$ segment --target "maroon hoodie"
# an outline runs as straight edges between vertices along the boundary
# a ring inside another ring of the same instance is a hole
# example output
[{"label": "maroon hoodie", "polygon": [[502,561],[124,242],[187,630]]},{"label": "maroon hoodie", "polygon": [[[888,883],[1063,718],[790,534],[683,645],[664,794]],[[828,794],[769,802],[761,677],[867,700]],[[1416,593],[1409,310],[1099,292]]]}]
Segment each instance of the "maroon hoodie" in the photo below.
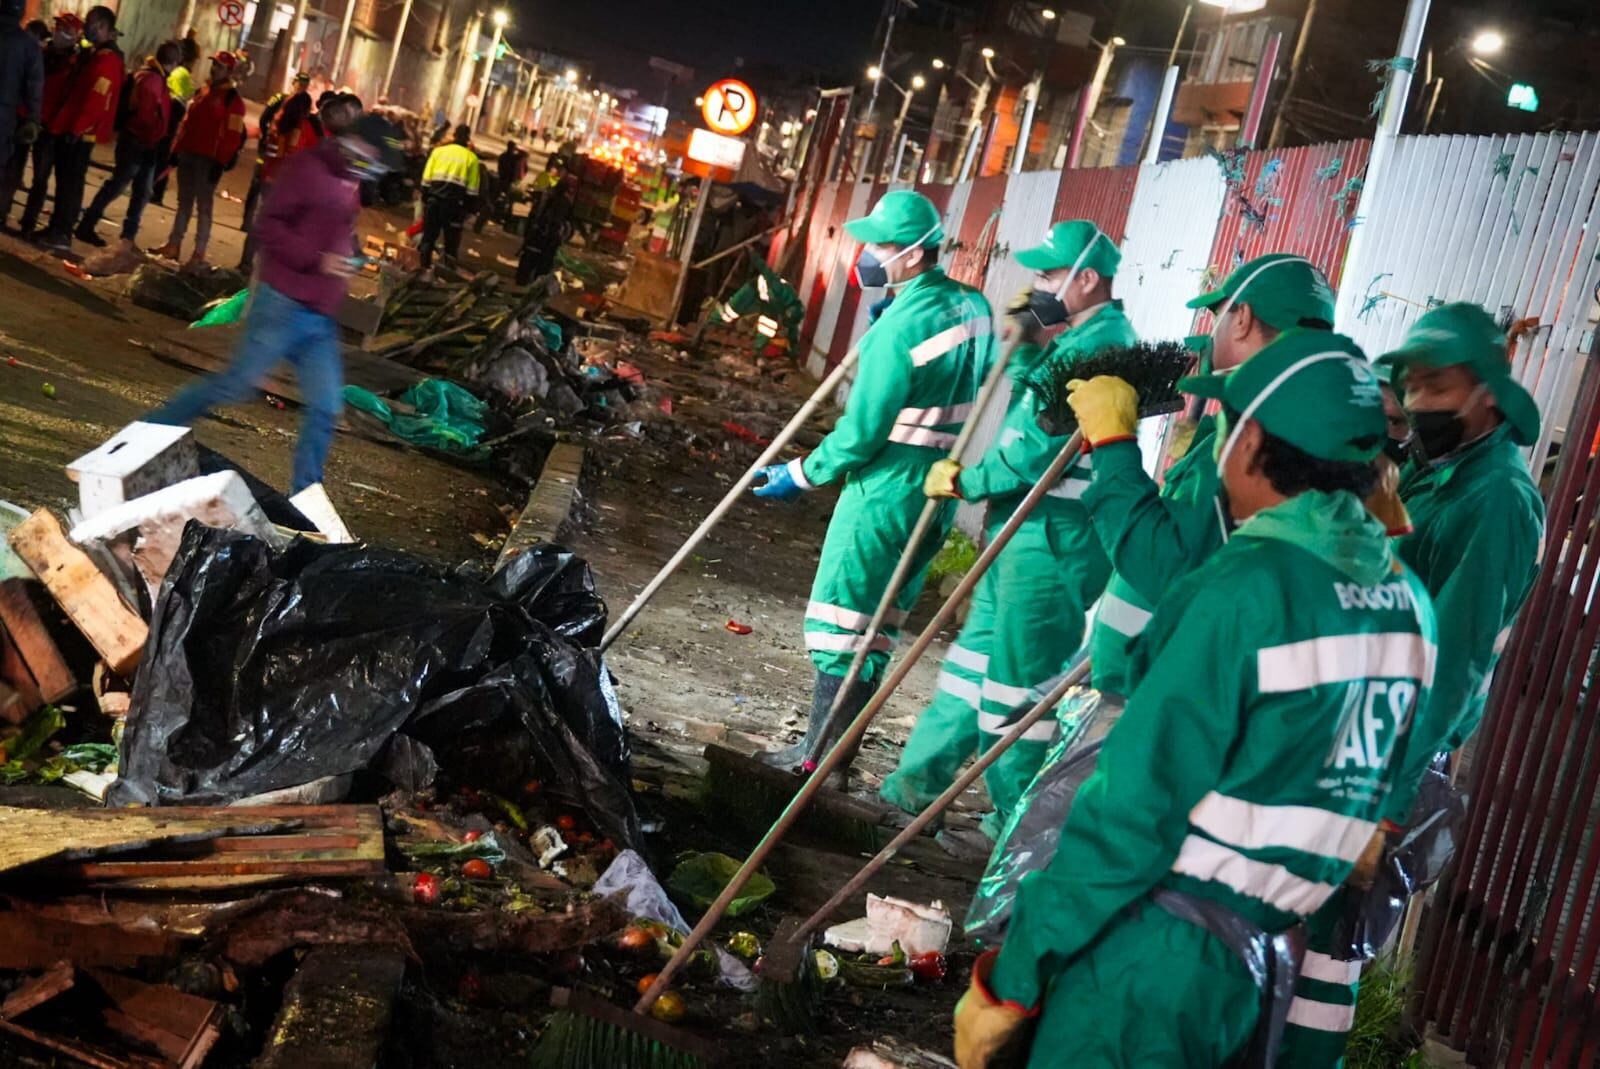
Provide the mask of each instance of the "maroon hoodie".
[{"label": "maroon hoodie", "polygon": [[259,278],[263,283],[322,314],[333,316],[347,293],[347,278],[324,273],[321,268],[324,253],[353,254],[355,222],[360,209],[359,183],[349,169],[335,139],[329,139],[286,160],[270,186],[252,228],[259,243]]}]

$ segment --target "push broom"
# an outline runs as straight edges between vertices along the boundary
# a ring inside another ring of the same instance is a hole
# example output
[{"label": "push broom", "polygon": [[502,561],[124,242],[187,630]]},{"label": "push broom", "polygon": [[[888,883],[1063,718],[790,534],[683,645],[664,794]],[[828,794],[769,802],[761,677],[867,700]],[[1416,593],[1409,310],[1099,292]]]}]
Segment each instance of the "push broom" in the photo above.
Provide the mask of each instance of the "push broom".
[{"label": "push broom", "polygon": [[[1083,445],[1082,430],[1074,430],[1053,461],[939,609],[872,697],[807,779],[635,1005],[635,1014],[646,1015],[674,977],[725,914],[730,905],[798,819],[804,809],[823,788],[826,778],[849,760],[873,720],[1040,501],[1057,485],[1068,466],[1075,461]],[[1163,343],[1116,350],[1073,361],[1053,361],[1037,375],[1034,385],[1052,422],[1063,427],[1074,419],[1065,402],[1070,379],[1101,374],[1119,374],[1140,394],[1140,418],[1175,411],[1182,405],[1175,384],[1192,364],[1192,354],[1179,343]]]}]

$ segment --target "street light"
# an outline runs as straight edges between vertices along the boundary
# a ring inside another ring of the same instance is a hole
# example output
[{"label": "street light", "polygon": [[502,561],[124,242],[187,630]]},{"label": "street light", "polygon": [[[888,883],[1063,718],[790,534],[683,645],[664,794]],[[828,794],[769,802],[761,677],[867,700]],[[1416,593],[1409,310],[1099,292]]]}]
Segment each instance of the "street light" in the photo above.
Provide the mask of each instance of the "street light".
[{"label": "street light", "polygon": [[493,23],[497,29],[503,30],[507,25],[509,21],[509,13],[502,9],[494,12],[492,17]]},{"label": "street light", "polygon": [[564,73],[564,79],[569,83],[575,83],[578,78],[578,72],[572,68],[568,68]]},{"label": "street light", "polygon": [[1046,8],[1041,11],[1041,17],[1046,21],[1052,21],[1057,17],[1057,13],[1052,9]]},{"label": "street light", "polygon": [[869,80],[876,81],[880,79],[883,75],[881,68],[876,65],[872,65],[867,68],[866,76]]},{"label": "street light", "polygon": [[494,65],[502,38],[503,31],[509,22],[509,13],[503,9],[497,9],[492,16],[494,30],[491,46],[484,60],[484,70],[478,93],[478,100],[468,123],[475,129],[484,107]]},{"label": "street light", "polygon": [[912,77],[911,82],[913,90],[920,90],[926,86],[926,80],[921,74],[917,74]]},{"label": "street light", "polygon": [[1476,55],[1486,56],[1498,54],[1504,48],[1505,40],[1503,34],[1496,30],[1483,30],[1473,37],[1470,44],[1471,49]]}]

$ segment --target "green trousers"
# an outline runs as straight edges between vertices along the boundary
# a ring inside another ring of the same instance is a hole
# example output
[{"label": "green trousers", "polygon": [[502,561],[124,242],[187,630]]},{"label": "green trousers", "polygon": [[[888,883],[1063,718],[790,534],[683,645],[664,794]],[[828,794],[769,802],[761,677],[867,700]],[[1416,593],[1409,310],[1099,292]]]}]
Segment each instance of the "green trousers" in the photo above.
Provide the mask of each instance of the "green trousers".
[{"label": "green trousers", "polygon": [[1342,1069],[1348,1037],[1353,1025],[1361,970],[1365,962],[1336,960],[1328,955],[1330,929],[1342,910],[1345,891],[1341,889],[1308,922],[1307,948],[1298,977],[1278,1062],[1279,1069]]},{"label": "green trousers", "polygon": [[1227,1065],[1249,1042],[1259,1014],[1259,991],[1236,955],[1211,934],[1148,904],[1123,914],[1085,951],[1052,980],[1045,995],[1028,1069],[1071,1067],[1102,1069],[1211,1069]]},{"label": "green trousers", "polygon": [[[1032,690],[1061,672],[1083,641],[1087,608],[1103,588],[1109,569],[1102,554],[1070,553],[1078,516],[1043,506],[1022,525],[977,586],[966,625],[945,658],[935,699],[917,721],[896,771],[882,785],[880,797],[909,812],[919,811],[947,788],[967,759],[1005,734],[1029,709]],[[998,831],[1043,762],[1058,724],[1052,717],[1040,721],[989,768],[984,777],[996,813],[985,829]]]},{"label": "green trousers", "polygon": [[[843,486],[824,541],[804,621],[805,643],[814,665],[821,672],[844,677],[856,652],[863,647],[869,623],[895,570],[926,500],[920,487],[928,464],[938,457],[930,450],[926,461],[887,464],[863,476],[851,475]],[[906,617],[920,595],[927,567],[945,540],[955,516],[955,501],[943,506],[919,548],[911,572],[868,655],[860,678],[871,683],[881,679]]]}]

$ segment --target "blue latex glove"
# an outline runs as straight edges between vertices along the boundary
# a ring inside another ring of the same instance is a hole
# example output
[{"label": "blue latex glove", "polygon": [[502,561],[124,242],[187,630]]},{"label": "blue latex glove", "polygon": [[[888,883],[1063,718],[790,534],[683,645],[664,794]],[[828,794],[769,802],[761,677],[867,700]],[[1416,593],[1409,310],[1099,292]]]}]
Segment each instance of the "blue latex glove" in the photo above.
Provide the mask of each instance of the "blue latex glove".
[{"label": "blue latex glove", "polygon": [[803,493],[803,489],[796,483],[786,465],[776,464],[764,468],[757,474],[765,480],[764,485],[753,486],[752,491],[756,496],[771,498],[781,501],[791,501],[796,499]]}]

